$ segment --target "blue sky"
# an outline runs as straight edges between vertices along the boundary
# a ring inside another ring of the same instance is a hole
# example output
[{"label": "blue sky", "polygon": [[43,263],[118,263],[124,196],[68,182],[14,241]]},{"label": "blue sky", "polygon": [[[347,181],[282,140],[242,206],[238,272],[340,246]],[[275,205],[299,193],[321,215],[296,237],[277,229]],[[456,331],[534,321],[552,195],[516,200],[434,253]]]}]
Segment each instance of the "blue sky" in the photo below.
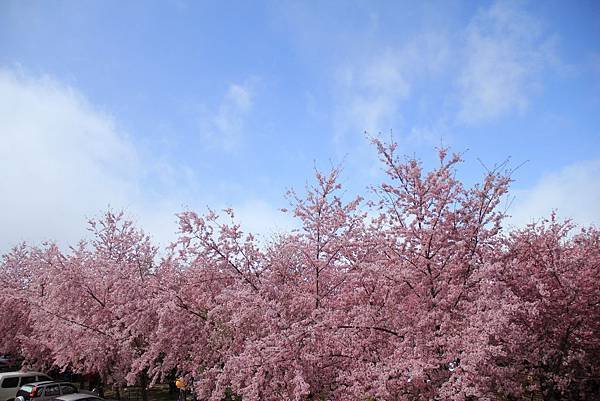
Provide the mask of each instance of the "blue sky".
[{"label": "blue sky", "polygon": [[342,181],[350,196],[383,179],[377,157],[363,134],[393,136],[402,152],[431,162],[434,147],[443,144],[466,154],[460,175],[470,183],[484,172],[479,160],[490,166],[510,157],[513,167],[526,162],[514,175],[511,225],[521,225],[557,209],[561,216],[574,218],[580,224],[600,223],[600,40],[600,4],[594,1],[496,2],[344,2],[53,1],[0,1],[0,184],[5,195],[0,198],[0,243],[4,248],[20,240],[56,239],[65,245],[84,235],[85,220],[107,208],[124,209],[163,244],[172,238],[176,211],[233,206],[246,228],[267,235],[294,224],[277,210],[288,205],[283,194],[291,187],[302,190],[316,167],[323,169],[342,163]]}]

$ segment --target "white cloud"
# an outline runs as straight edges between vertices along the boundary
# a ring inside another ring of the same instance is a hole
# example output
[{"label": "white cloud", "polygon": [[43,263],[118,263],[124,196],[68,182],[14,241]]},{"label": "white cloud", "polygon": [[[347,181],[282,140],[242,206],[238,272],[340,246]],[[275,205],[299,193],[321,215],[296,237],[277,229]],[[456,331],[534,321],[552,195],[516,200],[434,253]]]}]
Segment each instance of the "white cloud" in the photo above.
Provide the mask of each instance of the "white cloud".
[{"label": "white cloud", "polygon": [[201,128],[204,139],[219,146],[225,150],[230,151],[236,148],[240,143],[243,138],[242,136],[249,112],[251,111],[253,104],[253,94],[250,85],[231,84],[222,99],[218,107],[215,111],[202,114]]},{"label": "white cloud", "polygon": [[0,243],[10,246],[20,240],[38,241],[56,238],[70,243],[85,234],[85,219],[110,205],[126,207],[139,195],[136,178],[140,170],[140,162],[134,146],[123,132],[119,131],[111,117],[95,109],[76,91],[47,77],[33,79],[7,70],[0,70],[0,186],[4,195],[0,198]]},{"label": "white cloud", "polygon": [[558,217],[562,219],[571,218],[577,223],[583,225],[595,224],[600,225],[600,169],[600,160],[592,160],[573,164],[565,167],[559,171],[543,176],[531,189],[514,191],[515,201],[509,213],[513,216],[508,222],[514,225],[521,226],[536,221],[544,217],[548,217],[553,210],[557,211]]},{"label": "white cloud", "polygon": [[437,146],[448,146],[444,144],[444,139],[448,132],[448,128],[443,120],[438,121],[428,125],[414,126],[406,136],[406,143],[425,145],[430,148]]},{"label": "white cloud", "polygon": [[338,69],[336,96],[337,106],[335,128],[336,140],[340,141],[349,132],[361,133],[366,131],[373,135],[393,128],[399,115],[401,103],[411,95],[415,81],[429,74],[438,73],[448,60],[448,44],[445,35],[430,33],[417,36],[407,43],[373,53],[366,62],[361,61]]},{"label": "white cloud", "polygon": [[460,108],[458,117],[461,122],[471,124],[493,119],[510,112],[525,110],[531,97],[540,85],[539,73],[547,62],[552,59],[552,40],[544,33],[540,22],[517,7],[514,2],[497,1],[490,8],[478,14],[471,22],[466,31],[466,42],[464,52],[464,68],[457,79],[460,90]]},{"label": "white cloud", "polygon": [[[3,195],[0,199],[0,253],[23,240],[34,243],[55,239],[61,246],[71,245],[87,236],[87,219],[100,216],[108,207],[114,210],[122,210],[159,243],[164,246],[174,239],[177,227],[175,214],[184,207],[184,203],[194,191],[190,181],[198,182],[184,166],[172,164],[159,158],[155,161],[143,160],[135,144],[111,116],[98,110],[77,90],[48,77],[34,78],[8,70],[0,70],[0,187]],[[155,184],[151,189],[148,182]]]}]

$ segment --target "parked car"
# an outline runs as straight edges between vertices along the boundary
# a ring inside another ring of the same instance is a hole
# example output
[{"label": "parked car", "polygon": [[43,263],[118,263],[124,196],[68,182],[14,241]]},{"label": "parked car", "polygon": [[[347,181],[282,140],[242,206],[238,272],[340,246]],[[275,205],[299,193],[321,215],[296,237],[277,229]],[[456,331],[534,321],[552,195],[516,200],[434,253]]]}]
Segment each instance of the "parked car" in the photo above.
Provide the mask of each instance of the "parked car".
[{"label": "parked car", "polygon": [[52,401],[59,396],[71,394],[79,392],[77,387],[73,384],[68,382],[43,381],[41,382],[36,382],[24,385],[20,389],[17,393],[15,401]]},{"label": "parked car", "polygon": [[17,365],[17,359],[11,356],[12,355],[8,355],[4,354],[6,355],[0,355],[0,370],[9,369]]},{"label": "parked car", "polygon": [[48,380],[52,380],[50,377],[40,372],[11,371],[13,372],[6,372],[0,373],[0,401],[13,401],[16,396],[17,391],[24,385],[30,383]]}]

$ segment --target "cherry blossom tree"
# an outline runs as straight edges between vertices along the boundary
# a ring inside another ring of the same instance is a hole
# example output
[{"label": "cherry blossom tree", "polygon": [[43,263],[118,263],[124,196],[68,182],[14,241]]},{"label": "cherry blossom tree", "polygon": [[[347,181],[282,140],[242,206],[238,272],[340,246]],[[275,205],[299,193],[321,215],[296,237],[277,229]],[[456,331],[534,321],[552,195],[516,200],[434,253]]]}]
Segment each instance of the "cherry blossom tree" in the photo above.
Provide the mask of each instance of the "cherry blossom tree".
[{"label": "cherry blossom tree", "polygon": [[90,242],[83,241],[69,253],[61,253],[55,245],[49,246],[45,252],[39,252],[37,274],[34,278],[29,296],[31,307],[30,318],[34,323],[29,329],[27,342],[23,348],[28,362],[41,365],[35,358],[40,353],[31,354],[29,350],[43,344],[49,351],[51,365],[64,369],[69,368],[77,372],[98,373],[105,382],[118,386],[128,383],[137,383],[145,387],[146,382],[144,373],[132,376],[132,363],[148,345],[148,335],[153,329],[156,311],[151,301],[154,293],[152,272],[157,249],[151,245],[149,237],[134,227],[132,222],[124,219],[122,213],[107,212],[102,219],[89,221],[93,238]]},{"label": "cherry blossom tree", "polygon": [[595,400],[600,392],[599,376],[600,344],[600,277],[600,231],[595,228],[582,229],[577,233],[573,233],[574,227],[570,222],[559,222],[554,214],[548,219],[511,233],[507,244],[508,250],[497,278],[506,284],[508,292],[505,303],[512,302],[519,307],[511,308],[509,323],[502,332],[502,344],[509,351],[507,361],[524,381],[528,390],[540,393],[544,400]]},{"label": "cherry blossom tree", "polygon": [[190,211],[180,215],[180,238],[173,248],[173,255],[161,268],[158,276],[162,278],[164,288],[160,322],[152,350],[147,354],[150,360],[162,359],[154,374],[164,374],[173,368],[196,377],[196,388],[200,396],[219,400],[228,389],[250,400],[319,398],[332,392],[336,385],[335,352],[323,346],[345,328],[335,318],[347,276],[367,253],[361,243],[364,215],[357,210],[360,198],[345,205],[336,195],[338,170],[334,170],[328,175],[317,174],[315,186],[309,189],[305,200],[290,192],[293,203],[292,213],[302,221],[302,231],[282,235],[264,251],[260,251],[252,235],[245,235],[234,221],[232,211],[225,211],[232,222],[225,224],[213,211],[202,217]]},{"label": "cherry blossom tree", "polygon": [[[279,237],[267,250],[261,277],[261,287],[253,308],[262,311],[260,329],[247,336],[241,353],[227,363],[224,370],[232,378],[231,385],[235,391],[250,400],[305,399],[324,399],[332,396],[340,385],[338,376],[341,366],[347,362],[338,352],[338,343],[346,326],[341,318],[344,314],[343,294],[347,291],[351,272],[358,268],[367,255],[364,221],[365,214],[359,211],[360,197],[344,203],[340,197],[338,179],[339,171],[334,169],[328,174],[316,173],[315,184],[307,189],[306,196],[302,198],[292,191],[288,194],[293,204],[290,212],[299,220],[300,228],[295,232]],[[253,312],[238,305],[234,327],[239,331]]]},{"label": "cherry blossom tree", "polygon": [[373,233],[378,243],[370,249],[378,258],[356,276],[356,285],[349,293],[355,321],[348,325],[359,327],[379,327],[381,330],[357,330],[348,342],[348,353],[354,364],[347,374],[347,397],[358,398],[362,394],[385,400],[444,398],[448,399],[485,398],[488,389],[478,384],[481,380],[477,367],[482,356],[491,352],[489,335],[473,335],[472,325],[478,320],[477,306],[489,265],[493,263],[500,238],[502,215],[497,209],[510,181],[508,175],[496,170],[487,172],[482,182],[466,189],[455,177],[456,165],[461,161],[458,155],[448,156],[445,149],[439,151],[439,167],[425,173],[419,161],[412,159],[403,160],[396,155],[396,145],[374,140],[390,180],[376,190],[382,200],[376,204],[382,212]]},{"label": "cherry blossom tree", "polygon": [[36,268],[38,266],[36,262],[39,258],[39,249],[32,249],[23,243],[16,246],[9,252],[3,256],[0,272],[0,282],[2,290],[0,294],[0,338],[0,350],[5,353],[21,355],[23,347],[23,343],[26,339],[33,322],[30,318],[30,296],[33,295],[34,280],[37,275]]},{"label": "cherry blossom tree", "polygon": [[230,222],[226,224],[213,210],[202,216],[192,211],[180,213],[180,237],[171,248],[170,254],[163,262],[157,271],[156,277],[160,290],[157,296],[158,308],[158,323],[151,339],[151,346],[138,362],[142,365],[152,364],[151,375],[156,380],[167,375],[174,369],[189,380],[197,379],[194,384],[200,396],[220,400],[231,382],[223,377],[224,366],[231,357],[237,354],[243,345],[245,334],[259,329],[261,310],[256,308],[251,316],[247,316],[242,332],[238,333],[233,326],[237,305],[255,304],[254,298],[261,286],[262,255],[252,235],[245,235],[238,224],[233,223],[233,211],[225,210]]}]

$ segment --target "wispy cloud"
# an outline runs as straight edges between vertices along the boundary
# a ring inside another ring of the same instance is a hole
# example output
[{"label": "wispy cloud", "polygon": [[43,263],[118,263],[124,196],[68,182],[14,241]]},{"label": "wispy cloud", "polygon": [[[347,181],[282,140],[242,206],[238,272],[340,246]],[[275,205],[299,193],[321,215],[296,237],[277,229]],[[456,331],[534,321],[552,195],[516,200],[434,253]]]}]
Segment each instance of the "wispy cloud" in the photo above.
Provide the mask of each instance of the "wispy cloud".
[{"label": "wispy cloud", "polygon": [[544,32],[541,22],[518,7],[517,2],[499,1],[475,16],[467,28],[465,34],[464,67],[458,78],[458,86],[460,90],[460,103],[458,117],[461,122],[471,124],[494,119],[514,111],[520,112],[526,109],[531,97],[541,85],[541,80],[538,76],[545,66],[553,57],[552,38]]},{"label": "wispy cloud", "polygon": [[416,36],[408,42],[393,48],[387,48],[372,52],[367,60],[340,67],[337,76],[336,100],[337,104],[335,127],[336,139],[341,140],[349,132],[360,132],[367,131],[372,134],[391,129],[399,115],[402,102],[410,97],[416,81],[440,70],[446,63],[449,55],[447,39],[443,34],[429,33]]},{"label": "wispy cloud", "polygon": [[[366,49],[364,58],[340,65],[336,72],[336,84],[334,92],[334,139],[339,142],[352,133],[360,134],[365,131],[375,134],[401,128],[411,141],[423,136],[423,130],[432,131],[431,127],[473,125],[524,112],[534,97],[543,90],[542,73],[559,64],[556,49],[557,37],[547,30],[542,21],[533,15],[520,3],[508,1],[497,1],[478,12],[468,20],[465,28],[448,31],[429,26],[396,45]],[[420,116],[414,115],[421,101],[427,102],[427,111]],[[407,109],[414,114],[409,115]]]},{"label": "wispy cloud", "polygon": [[249,114],[253,106],[254,95],[250,84],[230,84],[220,103],[215,110],[207,111],[201,116],[201,128],[203,138],[210,143],[218,146],[226,151],[230,151],[238,147],[243,139],[243,133],[247,120]]},{"label": "wispy cloud", "polygon": [[571,164],[558,171],[545,175],[530,189],[514,191],[515,198],[514,205],[509,212],[512,216],[510,223],[517,226],[522,226],[548,216],[555,209],[559,217],[564,219],[569,218],[582,225],[595,224],[600,226],[600,182],[598,178],[600,174],[600,160],[594,160]]}]

